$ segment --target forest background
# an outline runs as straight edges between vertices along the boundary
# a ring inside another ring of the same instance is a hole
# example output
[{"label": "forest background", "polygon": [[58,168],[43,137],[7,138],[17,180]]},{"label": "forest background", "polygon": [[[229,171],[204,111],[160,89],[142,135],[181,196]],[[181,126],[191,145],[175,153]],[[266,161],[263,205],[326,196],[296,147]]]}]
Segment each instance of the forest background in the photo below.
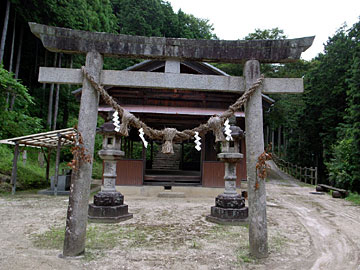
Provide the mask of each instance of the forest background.
[{"label": "forest background", "polygon": [[[30,31],[27,23],[31,21],[44,24],[83,30],[147,36],[158,36],[197,39],[217,39],[210,21],[180,11],[175,12],[169,2],[158,0],[7,0],[0,3],[0,25],[1,33],[0,58],[0,139],[5,139],[50,130],[72,127],[77,123],[79,104],[71,92],[78,86],[50,85],[37,83],[39,66],[50,66],[79,68],[84,62],[84,56],[78,55],[74,56],[48,52]],[[324,45],[324,51],[312,60],[280,65],[261,65],[262,71],[267,77],[304,77],[305,92],[301,95],[276,95],[270,96],[276,101],[273,107],[264,114],[264,124],[269,127],[270,134],[274,131],[275,144],[281,146],[274,149],[281,158],[301,166],[318,166],[320,181],[355,191],[360,193],[360,21],[351,26],[340,26],[337,32]],[[31,165],[19,167],[19,178],[23,188],[35,188],[46,184],[42,171]],[[253,33],[238,39],[274,39],[287,38],[280,26],[273,29],[255,29]],[[1,145],[0,150],[0,174],[9,175],[11,171],[12,148]],[[134,59],[119,59],[105,58],[104,69],[123,69],[141,61]],[[219,68],[231,75],[242,76],[242,66],[234,64],[214,64]],[[62,160],[69,159],[70,151],[63,151]],[[30,152],[30,159],[36,160],[36,151]],[[99,149],[101,139],[96,142]]]}]

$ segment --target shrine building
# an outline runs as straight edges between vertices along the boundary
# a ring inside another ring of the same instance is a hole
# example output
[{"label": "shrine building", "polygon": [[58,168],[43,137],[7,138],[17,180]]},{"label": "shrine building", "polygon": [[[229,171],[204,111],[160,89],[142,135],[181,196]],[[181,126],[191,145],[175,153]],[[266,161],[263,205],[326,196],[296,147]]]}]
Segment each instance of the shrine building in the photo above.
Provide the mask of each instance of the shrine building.
[{"label": "shrine building", "polygon": [[[217,158],[217,154],[220,153],[220,143],[215,143],[215,136],[209,131],[202,139],[201,151],[196,151],[193,139],[182,143],[174,144],[174,154],[170,155],[161,153],[161,141],[153,141],[148,138],[149,144],[146,149],[139,137],[138,129],[131,128],[128,137],[122,137],[121,149],[125,152],[125,157],[117,162],[117,174],[116,185],[135,185],[178,186],[224,187],[224,163]],[[241,93],[227,92],[195,91],[191,90],[135,88],[123,87],[105,87],[108,92],[123,108],[132,113],[152,128],[160,129],[172,127],[179,130],[190,129],[207,122],[212,115],[219,115],[223,112],[240,97]],[[178,73],[229,76],[229,75],[217,68],[207,63],[190,61],[176,62],[171,61]],[[165,60],[147,60],[126,69],[128,71],[165,72]],[[240,181],[246,179],[246,156],[245,139],[241,139],[240,152],[245,156],[237,165],[237,186],[240,187]],[[114,110],[100,99],[99,110],[99,115],[107,121],[111,121]],[[236,125],[245,131],[245,113],[241,111],[236,113]],[[267,109],[275,101],[263,94],[263,109]],[[81,91],[74,91],[75,95],[79,96]]]}]

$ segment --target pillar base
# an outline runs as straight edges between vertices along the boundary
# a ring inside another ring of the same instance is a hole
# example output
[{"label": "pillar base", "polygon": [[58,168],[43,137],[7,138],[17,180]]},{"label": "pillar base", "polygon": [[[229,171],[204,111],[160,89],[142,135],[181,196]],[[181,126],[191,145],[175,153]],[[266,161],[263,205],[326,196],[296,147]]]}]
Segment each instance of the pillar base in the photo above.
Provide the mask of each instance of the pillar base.
[{"label": "pillar base", "polygon": [[105,223],[115,223],[127,220],[133,218],[133,214],[132,213],[128,213],[128,205],[124,204],[123,205],[111,206],[97,206],[93,204],[89,204],[88,215],[88,221],[92,222]]},{"label": "pillar base", "polygon": [[223,193],[223,194],[218,195],[215,200],[215,205],[216,207],[225,208],[239,209],[245,207],[245,200],[241,195],[236,193],[234,194],[227,194]]},{"label": "pillar base", "polygon": [[215,206],[211,207],[211,214],[206,217],[206,220],[212,222],[220,224],[229,225],[243,225],[247,223],[248,217],[248,209],[245,205],[245,199],[241,195],[236,193],[234,194],[225,194],[225,193],[217,196],[215,200]]},{"label": "pillar base", "polygon": [[94,195],[94,205],[99,206],[110,206],[123,205],[124,201],[124,196],[119,192],[111,192],[101,191]]},{"label": "pillar base", "polygon": [[121,193],[117,192],[106,192],[102,191],[97,193],[94,197],[94,203],[89,205],[88,212],[88,219],[90,222],[107,223],[115,223],[127,220],[132,218],[134,214],[128,213],[128,205],[124,204],[124,197]]},{"label": "pillar base", "polygon": [[[211,215],[207,215],[205,219],[210,222],[223,225],[238,226],[242,226],[248,224],[249,224],[248,218],[233,218],[227,219],[229,218],[223,218],[215,217]],[[246,206],[246,213],[247,211],[248,210]]]}]

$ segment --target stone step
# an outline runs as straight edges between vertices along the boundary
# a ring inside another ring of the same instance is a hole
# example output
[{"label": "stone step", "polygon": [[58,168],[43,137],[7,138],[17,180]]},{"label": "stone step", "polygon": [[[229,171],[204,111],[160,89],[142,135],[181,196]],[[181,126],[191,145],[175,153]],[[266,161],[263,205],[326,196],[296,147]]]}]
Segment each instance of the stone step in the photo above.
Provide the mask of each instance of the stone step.
[{"label": "stone step", "polygon": [[161,148],[155,155],[152,164],[152,168],[158,170],[178,170],[179,168],[181,156],[181,145],[177,144],[173,144],[174,154],[165,154],[161,152]]}]

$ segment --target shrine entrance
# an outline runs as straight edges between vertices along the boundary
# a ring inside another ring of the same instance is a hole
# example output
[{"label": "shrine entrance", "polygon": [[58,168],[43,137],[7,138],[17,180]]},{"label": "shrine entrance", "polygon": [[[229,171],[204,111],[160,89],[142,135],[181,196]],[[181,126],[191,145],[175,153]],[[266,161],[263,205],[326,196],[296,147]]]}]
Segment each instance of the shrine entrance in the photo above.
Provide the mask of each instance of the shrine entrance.
[{"label": "shrine entrance", "polygon": [[[129,136],[121,138],[123,142],[121,148],[125,153],[124,159],[118,161],[116,185],[144,185],[224,187],[224,162],[218,159],[217,154],[221,152],[220,143],[216,143],[213,133],[208,133],[201,139],[203,147],[198,152],[194,147],[193,139],[173,144],[174,155],[165,154],[161,152],[162,141],[149,139],[149,147],[142,149],[143,146],[136,129],[130,127]],[[153,129],[162,130],[166,128],[175,128],[179,130],[192,129],[206,122],[212,115],[219,115],[229,107],[242,94],[225,92],[171,89],[163,89],[111,86],[106,88],[107,92],[124,108],[146,123]],[[228,74],[210,64],[192,61],[172,61],[173,66],[177,66],[180,74],[214,75],[219,78],[230,77]],[[169,65],[167,60],[147,60],[125,69],[132,72],[165,73],[165,67]],[[241,152],[244,156],[237,166],[237,187],[240,187],[241,180],[246,180],[246,153],[245,138],[241,142]],[[99,115],[107,121],[111,121],[114,110],[104,100],[100,98]],[[243,111],[236,112],[237,125],[243,130],[245,129],[245,115]],[[263,109],[267,110],[274,101],[263,93],[262,98]],[[80,90],[75,94],[80,95]]]},{"label": "shrine entrance", "polygon": [[[78,128],[81,144],[77,153],[77,170],[73,171],[72,180],[73,186],[70,193],[66,225],[63,256],[77,256],[85,251],[86,226],[88,217],[96,215],[100,218],[106,218],[102,213],[110,214],[114,212],[119,213],[119,219],[127,219],[132,217],[124,203],[124,197],[115,189],[116,161],[123,158],[124,152],[120,150],[120,134],[128,137],[128,125],[138,129],[139,136],[146,145],[145,134],[147,138],[163,141],[162,149],[163,153],[173,153],[173,143],[194,139],[198,149],[201,137],[211,130],[222,145],[222,153],[217,156],[227,163],[224,176],[225,184],[225,192],[216,198],[218,202],[211,209],[211,215],[215,218],[222,212],[228,216],[232,213],[245,215],[244,199],[236,191],[235,183],[236,162],[244,157],[238,151],[241,134],[239,130],[234,134],[234,145],[227,138],[232,136],[229,121],[243,107],[246,114],[245,123],[247,156],[246,154],[249,210],[249,243],[250,253],[257,258],[265,258],[268,252],[265,178],[264,174],[266,155],[264,151],[262,108],[262,93],[303,93],[303,80],[299,78],[264,78],[260,72],[260,63],[282,63],[293,62],[300,58],[302,52],[311,46],[314,37],[307,37],[298,39],[233,41],[217,40],[193,40],[170,38],[131,36],[89,32],[29,23],[32,32],[41,39],[44,46],[51,51],[86,54],[86,63],[82,69],[40,68],[39,81],[49,83],[83,84],[79,115]],[[166,128],[162,130],[153,129],[116,102],[103,87],[109,85],[123,87],[176,90],[182,90],[235,93],[242,95],[238,100],[219,116],[212,117],[205,123],[191,130],[179,131],[173,128]],[[104,149],[98,153],[105,161],[104,188],[94,196],[94,204],[89,205],[92,160],[98,112],[99,94],[117,111],[113,119],[115,129],[103,130],[104,138],[103,143]],[[180,68],[179,61],[195,61],[244,63],[243,77],[190,74],[179,74]],[[127,57],[166,60],[165,73],[161,73],[103,70],[104,56],[117,57]],[[223,133],[223,126],[225,126],[226,139]],[[234,131],[239,127],[234,126]]]}]

